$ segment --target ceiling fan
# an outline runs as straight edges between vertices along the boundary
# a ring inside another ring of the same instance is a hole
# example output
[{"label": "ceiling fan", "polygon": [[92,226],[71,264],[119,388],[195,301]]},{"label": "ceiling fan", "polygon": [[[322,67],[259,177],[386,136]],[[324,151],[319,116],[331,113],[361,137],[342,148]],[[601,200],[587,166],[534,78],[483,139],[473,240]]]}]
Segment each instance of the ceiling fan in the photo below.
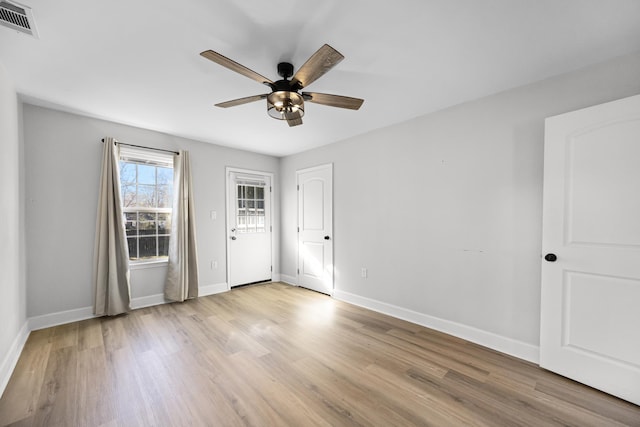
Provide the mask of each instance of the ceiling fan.
[{"label": "ceiling fan", "polygon": [[226,108],[266,99],[268,114],[275,119],[286,120],[289,126],[301,125],[304,114],[304,101],[335,107],[358,110],[364,101],[363,99],[344,96],[310,92],[299,92],[304,88],[326,73],[345,57],[329,45],[325,44],[319,49],[293,74],[293,64],[286,62],[278,63],[277,72],[282,78],[281,80],[273,81],[238,63],[212,50],[203,51],[200,55],[220,65],[270,87],[272,92],[268,94],[255,95],[215,104],[218,107]]}]

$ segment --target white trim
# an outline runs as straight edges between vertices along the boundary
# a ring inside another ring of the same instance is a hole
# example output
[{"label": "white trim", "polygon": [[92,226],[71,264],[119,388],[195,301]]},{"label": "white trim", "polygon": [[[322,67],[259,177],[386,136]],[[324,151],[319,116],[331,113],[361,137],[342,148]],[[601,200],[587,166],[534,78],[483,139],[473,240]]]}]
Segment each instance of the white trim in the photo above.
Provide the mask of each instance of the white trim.
[{"label": "white trim", "polygon": [[29,329],[32,331],[69,323],[77,321],[80,321],[96,317],[93,312],[93,306],[47,314],[31,317],[28,320]]},{"label": "white trim", "polygon": [[280,274],[278,273],[273,273],[272,271],[272,276],[271,281],[274,282],[280,282]]},{"label": "white trim", "polygon": [[298,286],[297,283],[297,278],[298,277],[281,274],[280,275],[280,280],[278,281],[294,286]]},{"label": "white trim", "polygon": [[170,302],[164,298],[164,294],[157,294],[141,297],[131,299],[131,309],[134,310],[147,307],[163,304]]},{"label": "white trim", "polygon": [[[86,307],[31,317],[27,319],[28,329],[32,331],[84,320],[97,317],[93,313],[93,306]],[[155,294],[136,298],[132,298],[131,303],[132,310],[168,303],[171,302],[164,298],[164,294]],[[199,287],[199,296],[205,296],[225,292],[229,290],[227,283],[218,283],[220,284],[207,285]]]},{"label": "white trim", "polygon": [[449,334],[512,356],[537,364],[539,363],[539,347],[534,345],[462,324],[439,318],[375,300],[335,289],[334,298],[346,302],[388,315]]},{"label": "white trim", "polygon": [[129,266],[131,270],[143,270],[141,269],[168,267],[168,256],[165,259],[153,261],[130,261]]},{"label": "white trim", "polygon": [[226,292],[230,290],[228,283],[224,282],[225,283],[221,283],[201,286],[199,288],[199,297],[202,297],[216,294]]},{"label": "white trim", "polygon": [[22,327],[13,341],[0,366],[0,396],[1,398],[7,386],[28,338],[30,332],[28,322],[29,321],[25,321]]},{"label": "white trim", "polygon": [[296,170],[296,173],[303,173],[312,172],[317,170],[321,170],[325,168],[330,167],[333,173],[333,162],[329,162],[329,163],[322,164],[310,167],[299,169]]}]

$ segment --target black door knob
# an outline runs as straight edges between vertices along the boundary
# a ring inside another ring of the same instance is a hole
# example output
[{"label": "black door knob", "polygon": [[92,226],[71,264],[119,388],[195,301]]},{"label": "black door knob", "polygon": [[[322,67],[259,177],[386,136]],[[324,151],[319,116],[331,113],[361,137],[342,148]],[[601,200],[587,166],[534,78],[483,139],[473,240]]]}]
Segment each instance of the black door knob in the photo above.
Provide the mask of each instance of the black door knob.
[{"label": "black door knob", "polygon": [[549,262],[555,262],[557,260],[557,256],[554,254],[552,253],[550,253],[545,255],[544,259]]},{"label": "black door knob", "polygon": [[325,237],[324,235],[324,240],[330,240],[330,236],[326,235]]}]

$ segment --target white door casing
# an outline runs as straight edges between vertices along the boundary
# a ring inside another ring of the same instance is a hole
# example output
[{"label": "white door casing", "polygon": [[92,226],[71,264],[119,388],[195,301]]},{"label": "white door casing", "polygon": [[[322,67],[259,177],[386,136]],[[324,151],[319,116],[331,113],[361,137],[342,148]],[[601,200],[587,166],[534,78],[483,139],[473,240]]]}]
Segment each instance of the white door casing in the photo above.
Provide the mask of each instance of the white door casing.
[{"label": "white door casing", "polygon": [[[542,269],[540,366],[640,405],[640,95],[549,118],[545,122],[544,189],[543,206],[543,252]],[[557,256],[556,262],[549,254]]]},{"label": "white door casing", "polygon": [[272,175],[259,172],[232,168],[227,168],[227,280],[230,287],[272,279],[272,232],[271,215]]},{"label": "white door casing", "polygon": [[333,206],[333,186],[332,181],[333,169],[332,164],[330,164],[297,171],[298,207],[298,285],[310,289],[327,294],[333,295]]}]

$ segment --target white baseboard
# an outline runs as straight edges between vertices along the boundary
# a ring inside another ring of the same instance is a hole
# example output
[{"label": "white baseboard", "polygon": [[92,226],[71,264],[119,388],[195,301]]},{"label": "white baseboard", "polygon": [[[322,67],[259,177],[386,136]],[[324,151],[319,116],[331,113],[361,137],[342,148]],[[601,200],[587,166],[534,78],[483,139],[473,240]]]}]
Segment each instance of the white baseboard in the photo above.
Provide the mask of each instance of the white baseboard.
[{"label": "white baseboard", "polygon": [[206,296],[225,292],[229,290],[229,285],[226,282],[222,283],[208,285],[202,286],[199,287],[199,296]]},{"label": "white baseboard", "polygon": [[282,274],[280,274],[280,279],[279,281],[290,285],[297,286],[297,278],[294,276],[290,276]]},{"label": "white baseboard", "polygon": [[[77,321],[80,321],[96,317],[93,313],[93,306],[70,310],[31,317],[28,320],[28,328],[32,331],[60,325]],[[168,303],[163,294],[156,294],[137,298],[132,298],[131,303],[131,309],[137,309]],[[227,291],[228,287],[226,283],[207,285],[199,288],[199,296],[203,296],[210,295]]]},{"label": "white baseboard", "polygon": [[449,334],[512,356],[539,364],[539,347],[534,345],[458,323],[446,320],[375,300],[335,289],[334,298],[381,313]]},{"label": "white baseboard", "polygon": [[[131,304],[132,309],[136,309],[158,305],[172,302],[165,299],[164,294],[156,294],[132,299]],[[225,292],[229,290],[227,283],[222,283],[200,286],[198,290],[198,296],[201,297]]]},{"label": "white baseboard", "polygon": [[12,343],[0,366],[0,396],[1,398],[14,370],[30,333],[28,321],[25,322]]},{"label": "white baseboard", "polygon": [[131,306],[132,310],[153,306],[163,304],[169,302],[164,298],[164,294],[154,294],[156,295],[143,296],[145,297],[132,298],[131,302]]},{"label": "white baseboard", "polygon": [[29,329],[32,331],[60,325],[73,322],[94,318],[93,307],[90,306],[81,308],[31,317],[28,320]]}]

